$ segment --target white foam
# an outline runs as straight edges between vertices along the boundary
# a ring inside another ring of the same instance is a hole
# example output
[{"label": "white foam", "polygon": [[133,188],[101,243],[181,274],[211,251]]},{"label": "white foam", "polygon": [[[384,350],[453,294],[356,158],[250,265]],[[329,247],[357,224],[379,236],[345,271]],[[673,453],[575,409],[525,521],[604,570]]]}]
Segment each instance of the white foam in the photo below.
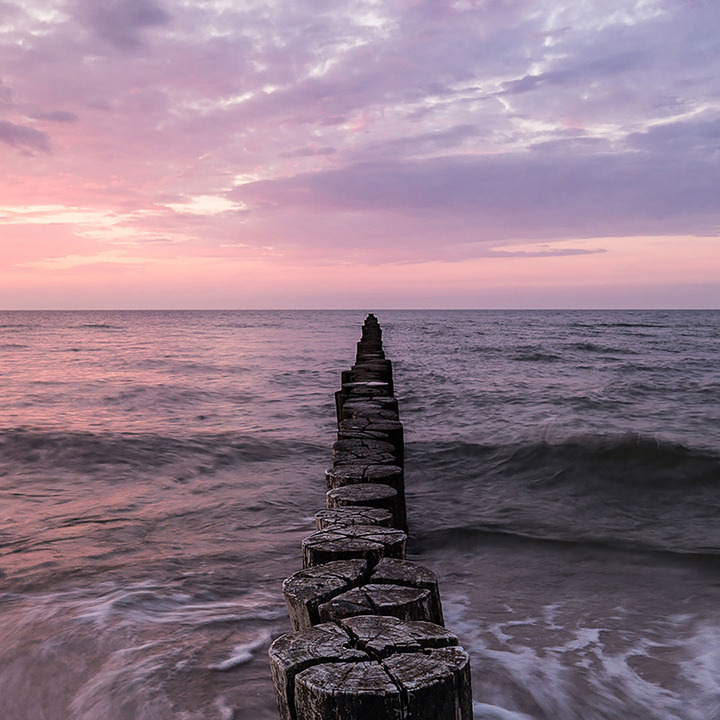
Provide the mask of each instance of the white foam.
[{"label": "white foam", "polygon": [[639,720],[720,720],[720,627],[689,614],[650,618],[619,610],[600,616],[585,613],[581,603],[553,604],[540,609],[539,617],[518,618],[518,613],[509,611],[505,620],[478,622],[465,597],[453,595],[445,597],[448,622],[472,657],[475,690],[474,717],[480,720],[536,720],[536,716],[558,720],[629,718]]},{"label": "white foam", "polygon": [[526,714],[506,710],[498,706],[477,702],[473,702],[473,717],[477,720],[534,720]]},{"label": "white foam", "polygon": [[164,692],[158,679],[162,676],[167,656],[161,643],[147,643],[121,649],[109,654],[102,666],[79,687],[70,704],[73,718],[77,720],[98,720],[108,718],[128,717],[128,712],[133,712],[134,720],[151,720],[158,717],[170,717],[173,711],[172,702]]},{"label": "white foam", "polygon": [[76,617],[105,625],[113,621],[135,624],[157,624],[188,625],[198,627],[203,625],[246,620],[275,620],[285,616],[286,610],[271,593],[255,590],[232,599],[206,602],[198,602],[189,594],[167,593],[164,587],[148,582],[116,588],[98,597],[82,598],[64,597],[79,610]]},{"label": "white foam", "polygon": [[215,704],[218,709],[220,715],[218,720],[234,720],[235,716],[235,711],[232,707],[228,705],[226,699],[223,697],[221,697],[216,700]]},{"label": "white foam", "polygon": [[247,663],[251,661],[254,657],[253,652],[269,642],[270,636],[269,632],[262,632],[253,641],[235,646],[230,657],[222,661],[209,666],[209,670],[226,671]]}]

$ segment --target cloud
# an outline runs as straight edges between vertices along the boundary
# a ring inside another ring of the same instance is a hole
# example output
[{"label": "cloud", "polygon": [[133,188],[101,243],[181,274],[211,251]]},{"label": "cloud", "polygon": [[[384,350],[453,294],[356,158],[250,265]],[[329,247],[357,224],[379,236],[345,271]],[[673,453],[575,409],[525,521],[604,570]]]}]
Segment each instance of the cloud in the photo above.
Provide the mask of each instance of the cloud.
[{"label": "cloud", "polygon": [[34,268],[46,271],[69,270],[82,267],[91,266],[96,267],[100,266],[106,270],[108,266],[119,267],[144,265],[149,262],[147,258],[129,256],[124,253],[112,250],[107,250],[98,253],[85,255],[69,254],[64,256],[45,259],[17,266],[21,268]]},{"label": "cloud", "polygon": [[493,250],[487,254],[488,257],[526,258],[533,257],[558,257],[595,254],[608,252],[602,248],[593,249],[573,248],[543,248],[535,250]]},{"label": "cloud", "polygon": [[13,95],[12,90],[0,79],[0,101],[4,110],[11,106]]},{"label": "cloud", "polygon": [[568,86],[575,87],[588,82],[597,82],[599,78],[630,72],[641,65],[641,55],[637,53],[625,53],[616,55],[608,55],[597,61],[577,65],[573,62],[572,67],[533,75],[528,74],[519,79],[502,83],[502,87],[498,95],[517,95],[558,86]]},{"label": "cloud", "polygon": [[720,118],[713,113],[709,113],[691,120],[686,120],[655,126],[644,132],[630,134],[628,138],[629,143],[632,147],[652,153],[678,157],[691,157],[706,160],[712,159],[720,160]]},{"label": "cloud", "polygon": [[72,123],[77,122],[78,116],[73,113],[65,111],[53,111],[45,112],[37,111],[29,114],[29,117],[35,119],[58,123]]},{"label": "cloud", "polygon": [[281,153],[282,157],[288,158],[301,157],[308,157],[330,155],[336,152],[336,148],[329,146],[321,147],[307,146],[285,153]]},{"label": "cloud", "polygon": [[356,161],[361,158],[366,161],[393,158],[414,158],[426,156],[443,154],[450,150],[460,151],[465,147],[472,148],[474,144],[488,136],[488,129],[467,123],[463,123],[446,128],[420,133],[409,133],[405,136],[378,142],[370,142],[359,148],[357,152],[349,153],[349,158]]},{"label": "cloud", "polygon": [[51,153],[50,147],[49,136],[45,133],[29,127],[15,124],[8,121],[0,120],[0,141],[28,152],[33,150],[45,153]]},{"label": "cloud", "polygon": [[99,2],[92,0],[83,0],[78,8],[81,19],[102,39],[118,49],[125,51],[137,49],[143,44],[143,31],[149,28],[165,26],[170,22],[172,16],[156,3],[151,0],[106,0]]},{"label": "cloud", "polygon": [[[187,253],[273,252],[311,263],[321,258],[353,262],[416,262],[418,258],[525,257],[590,254],[574,240],[602,236],[714,234],[720,224],[714,196],[719,179],[717,145],[720,12],[714,3],[676,3],[669,0],[538,0],[430,2],[423,0],[321,0],[308,4],[277,0],[164,3],[160,0],[28,0],[0,19],[0,102],[3,106],[0,140],[23,151],[43,153],[29,174],[26,160],[15,151],[4,169],[3,203],[61,205],[91,209],[99,215],[63,221],[101,243],[125,243]],[[530,249],[533,242],[568,238],[564,249]],[[507,247],[518,240],[527,240],[528,250]],[[109,227],[98,218],[118,216]]]},{"label": "cloud", "polygon": [[474,156],[445,156],[423,160],[397,160],[369,163],[241,185],[231,192],[231,198],[267,207],[303,206],[336,211],[413,213],[419,216],[456,214],[473,220],[488,237],[507,238],[619,235],[631,230],[640,234],[716,234],[720,221],[716,190],[720,185],[720,166],[714,161],[631,152],[597,154],[523,153]]}]

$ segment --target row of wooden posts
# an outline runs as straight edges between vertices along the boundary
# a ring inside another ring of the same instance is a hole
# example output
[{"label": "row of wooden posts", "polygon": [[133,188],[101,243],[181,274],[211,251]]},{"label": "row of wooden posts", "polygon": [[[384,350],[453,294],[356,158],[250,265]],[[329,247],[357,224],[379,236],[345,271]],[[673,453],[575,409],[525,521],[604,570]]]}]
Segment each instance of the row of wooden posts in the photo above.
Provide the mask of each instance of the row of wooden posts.
[{"label": "row of wooden posts", "polygon": [[445,629],[437,579],[431,571],[405,559],[407,528],[405,500],[403,429],[394,392],[391,362],[384,356],[381,327],[371,313],[364,323],[354,366],[342,374],[342,389],[336,393],[338,437],[332,448],[332,467],[326,471],[327,508],[316,513],[316,530],[302,543],[303,569],[284,581],[283,590],[294,631],[275,640],[268,651],[281,720],[472,720],[472,701],[469,657],[454,634]]}]

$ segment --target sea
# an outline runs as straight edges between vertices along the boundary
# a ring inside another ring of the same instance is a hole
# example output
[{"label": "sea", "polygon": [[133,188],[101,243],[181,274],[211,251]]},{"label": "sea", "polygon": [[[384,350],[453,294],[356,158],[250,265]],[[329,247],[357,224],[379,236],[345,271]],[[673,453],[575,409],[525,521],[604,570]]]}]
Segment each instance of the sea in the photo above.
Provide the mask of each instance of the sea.
[{"label": "sea", "polygon": [[324,469],[329,466],[335,427],[333,394],[351,363],[366,311],[374,311],[382,326],[406,435],[406,482],[409,526],[408,557],[438,574],[446,621],[471,655],[475,718],[486,720],[719,720],[720,702],[720,311],[399,311],[368,308],[356,311],[0,312],[0,720],[264,720],[277,717],[267,651],[272,640],[290,629],[280,582],[301,567],[301,542],[313,529],[313,515],[325,505]]}]

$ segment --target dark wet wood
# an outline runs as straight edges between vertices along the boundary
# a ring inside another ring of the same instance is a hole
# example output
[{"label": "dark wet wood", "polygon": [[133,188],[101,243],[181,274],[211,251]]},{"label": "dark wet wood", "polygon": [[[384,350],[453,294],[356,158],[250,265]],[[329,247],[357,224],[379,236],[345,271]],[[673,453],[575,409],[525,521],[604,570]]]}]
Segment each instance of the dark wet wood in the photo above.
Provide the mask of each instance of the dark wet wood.
[{"label": "dark wet wood", "polygon": [[347,591],[362,584],[368,568],[366,560],[361,559],[351,559],[332,562],[303,570],[296,573],[283,582],[283,591],[293,629],[297,631],[316,625],[321,622],[318,610],[318,606]]},{"label": "dark wet wood", "polygon": [[346,370],[341,373],[341,385],[354,382],[377,381],[386,382],[388,385],[388,395],[392,396],[394,391],[391,366],[370,362],[365,362],[354,365],[351,370]]},{"label": "dark wet wood", "polygon": [[376,397],[388,397],[392,395],[391,388],[389,383],[377,380],[369,380],[347,383],[343,383],[340,390],[335,393],[336,413],[339,422],[343,415],[343,407],[346,400],[351,399],[370,399]]},{"label": "dark wet wood", "polygon": [[[349,398],[344,402],[345,407],[348,412],[355,409],[368,411],[373,410],[388,412],[393,412],[399,416],[399,408],[397,399],[392,396],[385,397],[379,396],[371,398]],[[398,419],[398,416],[393,419]]]},{"label": "dark wet wood", "polygon": [[395,448],[397,456],[401,462],[404,457],[404,435],[402,423],[394,420],[357,417],[359,418],[343,419],[338,422],[338,438],[342,437],[344,432],[346,434],[354,431],[367,432],[375,432],[382,433]]},{"label": "dark wet wood", "polygon": [[383,381],[388,383],[390,392],[390,396],[394,395],[393,388],[393,372],[392,363],[389,359],[371,358],[366,357],[356,362],[349,370],[341,373],[341,385],[346,382],[350,382],[360,380],[360,375],[368,374],[372,374]]},{"label": "dark wet wood", "polygon": [[341,390],[346,398],[371,398],[379,396],[390,397],[389,387],[388,383],[380,381],[371,380],[366,381],[347,383],[342,385]]},{"label": "dark wet wood", "polygon": [[356,359],[360,359],[364,357],[380,357],[384,360],[384,352],[382,342],[380,338],[374,338],[366,337],[357,342],[356,347]]},{"label": "dark wet wood", "polygon": [[377,525],[387,527],[391,526],[393,517],[390,511],[378,508],[360,507],[342,507],[322,510],[316,513],[315,518],[316,524],[316,528],[320,530],[333,527],[353,525]]},{"label": "dark wet wood", "polygon": [[388,485],[401,494],[404,490],[404,477],[403,470],[400,466],[394,465],[371,463],[364,462],[360,459],[355,462],[336,465],[326,471],[326,485],[329,490],[350,485],[371,483]]},{"label": "dark wet wood", "polygon": [[[404,502],[404,497],[398,494],[396,489],[383,483],[365,482],[337,487],[328,491],[326,495],[327,507],[331,508],[347,506],[360,506],[375,507],[388,510],[393,514],[393,526],[400,529],[405,529],[406,525]],[[374,466],[378,468],[390,467],[388,466]]]},{"label": "dark wet wood", "polygon": [[345,430],[338,429],[337,436],[339,440],[352,439],[374,439],[389,442],[389,436],[385,433],[378,431],[369,431],[353,429]]},{"label": "dark wet wood", "polygon": [[332,457],[332,465],[343,465],[359,463],[397,465],[396,451],[393,445],[387,441],[354,439],[355,440],[338,440],[333,444]]},{"label": "dark wet wood", "polygon": [[[472,702],[468,656],[451,633],[429,623],[400,621],[389,617],[360,616],[342,621],[342,629],[328,624],[316,626],[313,630],[336,627],[337,633],[327,633],[320,643],[313,636],[307,641],[308,630],[293,637],[313,644],[309,652],[285,636],[271,646],[274,675],[284,680],[286,712],[281,713],[282,720],[472,720]],[[348,657],[350,652],[363,653],[364,659]]]},{"label": "dark wet wood", "polygon": [[384,658],[399,652],[418,652],[425,649],[458,646],[458,638],[451,632],[431,622],[419,621],[404,621],[392,616],[368,615],[344,618],[339,625],[353,637],[354,646],[365,651],[373,658]]},{"label": "dark wet wood", "polygon": [[386,441],[374,439],[354,439],[352,440],[338,440],[333,445],[333,452],[358,453],[359,457],[363,457],[368,452],[378,452],[388,454],[394,454],[394,446],[390,443]]},{"label": "dark wet wood", "polygon": [[344,663],[368,659],[367,653],[352,647],[348,634],[332,623],[313,627],[298,633],[285,634],[273,642],[269,650],[271,670],[281,720],[296,720],[294,693],[295,676],[300,672],[316,664],[331,662]]},{"label": "dark wet wood", "polygon": [[[351,367],[352,370],[367,367],[383,367],[390,371],[392,370],[392,361],[386,358],[372,357],[365,357],[361,359],[356,359],[355,363]],[[363,353],[366,355],[369,353]]]},{"label": "dark wet wood", "polygon": [[382,665],[375,661],[349,664],[325,664],[312,667],[296,676],[296,696],[297,720],[404,720],[403,705],[400,691]]},{"label": "dark wet wood", "polygon": [[368,614],[387,615],[406,620],[424,620],[442,626],[442,614],[439,604],[437,582],[430,571],[411,562],[392,558],[382,558],[372,570],[368,572],[368,563],[363,559],[339,560],[310,567],[296,573],[284,581],[283,590],[293,630],[300,630],[322,622],[335,621],[351,616]]},{"label": "dark wet wood", "polygon": [[403,692],[407,720],[471,720],[473,716],[469,656],[461,647],[450,647],[418,653],[394,654],[382,661],[384,667]]},{"label": "dark wet wood", "polygon": [[404,558],[407,534],[394,528],[355,525],[357,526],[339,527],[315,532],[303,541],[303,568],[312,567],[333,561],[357,558],[366,560],[371,568],[384,557]]},{"label": "dark wet wood", "polygon": [[378,407],[374,404],[364,401],[358,402],[344,402],[341,412],[341,420],[360,418],[366,418],[369,420],[386,420],[399,421],[399,415],[397,411]]},{"label": "dark wet wood", "polygon": [[356,355],[356,362],[360,362],[384,360],[386,359],[385,354],[383,350],[373,349],[359,348]]},{"label": "dark wet wood", "polygon": [[394,449],[390,454],[370,450],[355,452],[347,452],[341,451],[337,452],[333,452],[332,457],[333,466],[351,465],[360,462],[376,465],[386,465],[397,466],[398,463]]},{"label": "dark wet wood", "polygon": [[344,618],[360,615],[388,615],[404,620],[416,620],[431,621],[432,613],[432,602],[429,591],[425,589],[395,585],[367,584],[339,594],[318,607],[319,618],[323,622],[337,622]]},{"label": "dark wet wood", "polygon": [[444,622],[437,578],[434,573],[427,568],[411,561],[387,558],[380,561],[373,569],[370,576],[370,583],[381,584],[402,585],[410,587],[423,588],[430,592],[431,602],[431,615],[428,619],[432,622],[442,626]]}]

